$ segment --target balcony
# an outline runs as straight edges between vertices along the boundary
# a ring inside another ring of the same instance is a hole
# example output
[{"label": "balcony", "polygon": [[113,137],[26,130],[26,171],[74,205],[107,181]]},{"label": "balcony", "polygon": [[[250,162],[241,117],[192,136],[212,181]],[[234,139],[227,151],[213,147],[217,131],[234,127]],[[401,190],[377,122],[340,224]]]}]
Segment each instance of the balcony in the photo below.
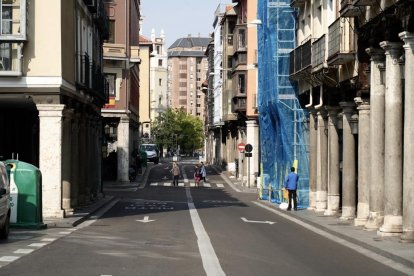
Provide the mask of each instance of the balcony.
[{"label": "balcony", "polygon": [[98,27],[101,31],[102,39],[105,40],[109,38],[109,18],[107,14],[106,8],[104,3],[103,0],[96,0],[97,5],[97,9],[95,14],[94,12],[94,19]]},{"label": "balcony", "polygon": [[313,43],[312,44],[312,54],[311,58],[312,68],[312,72],[317,71],[323,68],[326,60],[326,52],[325,39],[325,35],[323,35]]},{"label": "balcony", "polygon": [[290,6],[296,8],[300,8],[304,6],[306,2],[306,0],[292,0],[290,4]]},{"label": "balcony", "polygon": [[294,80],[296,76],[302,75],[300,74],[309,70],[306,69],[310,69],[311,65],[311,60],[312,52],[311,41],[310,38],[307,42],[300,46],[296,48],[291,52],[290,53],[290,61],[289,74]]},{"label": "balcony", "polygon": [[360,15],[361,13],[360,9],[357,7],[353,5],[354,0],[342,0],[341,2],[340,17],[356,17]]},{"label": "balcony", "polygon": [[126,48],[124,44],[120,44],[104,43],[103,46],[103,53],[104,59],[111,59],[120,60],[124,60],[127,58],[126,55]]},{"label": "balcony", "polygon": [[26,25],[27,27],[26,16],[27,13],[26,8],[26,0],[22,0],[6,1],[2,0],[0,4],[1,5],[0,22],[0,42],[26,41]]},{"label": "balcony", "polygon": [[141,62],[140,61],[139,52],[139,46],[131,46],[130,49],[130,62],[137,63]]},{"label": "balcony", "polygon": [[236,96],[232,98],[232,112],[234,113],[241,112],[245,112],[246,110],[246,106],[247,98],[244,96]]},{"label": "balcony", "polygon": [[329,31],[328,35],[329,39],[328,44],[328,54],[327,65],[341,65],[349,62],[355,60],[355,50],[354,39],[350,24],[348,20],[343,20],[339,17],[334,23],[329,26]]},{"label": "balcony", "polygon": [[247,53],[237,53],[233,55],[232,64],[232,70],[236,70],[239,66],[248,64],[247,63]]},{"label": "balcony", "polygon": [[90,87],[91,79],[90,81],[91,69],[89,56],[87,53],[77,54],[77,77],[76,82],[78,87],[82,89],[87,89]]}]

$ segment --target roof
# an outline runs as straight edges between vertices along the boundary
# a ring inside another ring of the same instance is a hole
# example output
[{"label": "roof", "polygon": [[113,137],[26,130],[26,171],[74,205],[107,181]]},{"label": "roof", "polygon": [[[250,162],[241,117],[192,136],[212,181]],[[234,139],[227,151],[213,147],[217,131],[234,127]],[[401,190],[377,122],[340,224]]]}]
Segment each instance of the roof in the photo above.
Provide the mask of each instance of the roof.
[{"label": "roof", "polygon": [[143,35],[139,35],[139,44],[152,44],[152,41],[144,36]]},{"label": "roof", "polygon": [[206,37],[195,37],[187,36],[189,37],[181,38],[177,39],[168,49],[176,48],[179,47],[183,48],[202,47],[206,47],[209,43],[211,39],[212,38]]},{"label": "roof", "polygon": [[205,55],[204,51],[169,51],[168,53],[168,57],[205,57]]}]

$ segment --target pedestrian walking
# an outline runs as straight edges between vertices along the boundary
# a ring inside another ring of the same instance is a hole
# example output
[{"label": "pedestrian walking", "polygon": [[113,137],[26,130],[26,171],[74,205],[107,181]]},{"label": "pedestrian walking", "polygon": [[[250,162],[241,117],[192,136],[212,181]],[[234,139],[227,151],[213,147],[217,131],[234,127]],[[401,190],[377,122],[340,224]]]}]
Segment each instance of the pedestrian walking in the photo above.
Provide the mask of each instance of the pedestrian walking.
[{"label": "pedestrian walking", "polygon": [[284,187],[288,192],[288,206],[287,210],[290,211],[292,207],[292,199],[293,197],[294,205],[294,210],[297,210],[297,192],[296,194],[297,188],[297,183],[299,178],[297,174],[295,172],[295,168],[291,166],[291,171],[287,176],[284,182]]},{"label": "pedestrian walking", "polygon": [[200,168],[201,169],[199,165],[197,163],[195,166],[194,174],[195,186],[198,187],[201,179],[201,172]]},{"label": "pedestrian walking", "polygon": [[172,167],[171,172],[173,176],[173,186],[178,186],[178,181],[180,174],[180,169],[176,162],[173,162],[173,166]]},{"label": "pedestrian walking", "polygon": [[201,171],[201,178],[203,181],[204,184],[206,181],[206,172],[207,174],[205,166],[203,162],[201,162],[200,173]]}]

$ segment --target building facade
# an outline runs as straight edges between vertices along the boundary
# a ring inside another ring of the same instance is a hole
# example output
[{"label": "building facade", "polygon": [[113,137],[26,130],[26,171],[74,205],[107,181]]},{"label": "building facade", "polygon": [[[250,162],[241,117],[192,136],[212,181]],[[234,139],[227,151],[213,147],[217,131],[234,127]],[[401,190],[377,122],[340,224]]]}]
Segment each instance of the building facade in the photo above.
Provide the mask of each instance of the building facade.
[{"label": "building facade", "polygon": [[202,83],[206,75],[207,67],[207,60],[204,54],[211,38],[195,37],[188,36],[188,37],[177,39],[168,49],[168,106],[172,108],[183,109],[189,114],[199,117],[202,121],[204,112],[204,97],[201,88]]},{"label": "building facade", "polygon": [[147,143],[149,141],[145,139],[150,138],[151,120],[150,116],[151,96],[151,92],[150,88],[151,86],[150,65],[151,67],[150,58],[153,49],[151,40],[148,39],[142,35],[140,35],[140,50],[139,54],[140,58],[139,72],[140,76],[140,83],[139,106],[139,122],[140,124],[139,139],[141,142],[144,138]]},{"label": "building facade", "polygon": [[293,70],[291,76],[297,80],[302,94],[310,97],[306,106],[310,111],[310,207],[327,215],[341,213],[341,219],[354,220],[355,225],[361,225],[367,230],[375,230],[380,235],[400,235],[404,241],[414,241],[413,180],[411,166],[413,161],[409,139],[412,134],[412,98],[409,92],[413,83],[410,73],[413,50],[412,1],[336,1],[324,3],[321,7],[309,1],[292,1],[292,5],[299,8],[299,17],[306,19],[299,22],[298,35],[298,46],[294,53]]},{"label": "building facade", "polygon": [[108,33],[108,20],[103,1],[83,1],[79,0],[59,1],[31,1],[20,0],[16,1],[2,1],[1,6],[2,15],[0,25],[0,120],[3,131],[0,140],[0,156],[4,159],[16,158],[39,167],[42,174],[42,212],[44,218],[60,218],[72,213],[74,208],[88,203],[99,195],[101,181],[101,146],[102,142],[100,108],[105,104],[107,97],[106,81],[103,73],[102,44]]},{"label": "building facade", "polygon": [[140,0],[120,0],[118,1],[107,1],[107,6],[109,17],[109,37],[104,44],[104,70],[106,78],[109,83],[109,102],[102,110],[104,135],[105,133],[104,153],[105,179],[115,179],[119,181],[129,181],[128,174],[129,167],[134,162],[131,158],[131,154],[133,150],[138,148],[139,126],[139,38]]}]

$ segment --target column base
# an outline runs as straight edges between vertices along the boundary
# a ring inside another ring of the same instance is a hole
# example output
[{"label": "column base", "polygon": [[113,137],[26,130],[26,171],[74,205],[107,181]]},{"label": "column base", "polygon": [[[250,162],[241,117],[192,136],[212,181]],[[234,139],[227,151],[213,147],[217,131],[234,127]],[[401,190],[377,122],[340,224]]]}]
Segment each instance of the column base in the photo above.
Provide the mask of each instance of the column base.
[{"label": "column base", "polygon": [[64,218],[64,211],[62,210],[44,210],[42,214],[44,220],[51,219],[59,219]]},{"label": "column base", "polygon": [[72,208],[68,209],[65,209],[64,212],[64,216],[66,217],[74,214],[74,209]]},{"label": "column base", "polygon": [[317,191],[316,194],[316,212],[324,212],[327,208],[327,192],[323,191]]},{"label": "column base", "polygon": [[335,216],[338,212],[338,210],[333,210],[327,209],[326,211],[325,209],[324,216]]},{"label": "column base", "polygon": [[370,212],[368,219],[365,225],[364,230],[371,231],[377,230],[383,224],[384,218],[383,213],[381,212]]},{"label": "column base", "polygon": [[309,209],[311,210],[316,209],[316,192],[309,192]]},{"label": "column base", "polygon": [[401,236],[401,242],[414,243],[414,229],[403,229],[403,232]]},{"label": "column base", "polygon": [[342,209],[342,214],[340,218],[340,220],[351,220],[355,219],[355,207],[349,207],[343,206]]},{"label": "column base", "polygon": [[378,235],[383,236],[396,236],[400,235],[403,231],[402,226],[402,216],[399,216],[388,215],[384,216],[384,224],[379,228]]},{"label": "column base", "polygon": [[365,226],[368,220],[367,218],[356,218],[354,221],[354,226]]}]

